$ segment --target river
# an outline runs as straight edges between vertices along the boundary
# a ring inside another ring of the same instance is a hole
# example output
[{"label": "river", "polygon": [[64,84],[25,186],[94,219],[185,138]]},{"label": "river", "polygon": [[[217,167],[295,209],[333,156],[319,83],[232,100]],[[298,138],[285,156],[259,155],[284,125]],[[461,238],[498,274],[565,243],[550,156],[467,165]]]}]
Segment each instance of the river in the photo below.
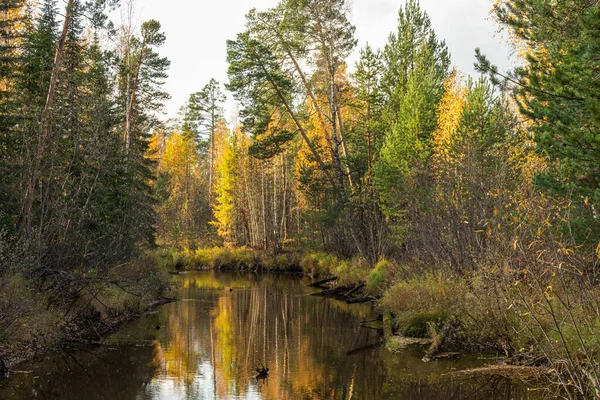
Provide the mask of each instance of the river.
[{"label": "river", "polygon": [[[0,399],[130,400],[155,399],[369,399],[466,399],[533,399],[533,392],[520,382],[495,376],[473,378],[455,372],[484,365],[490,361],[481,355],[463,356],[458,360],[423,363],[424,348],[414,345],[394,355],[381,346],[382,338],[378,330],[360,327],[360,321],[372,319],[376,315],[369,305],[347,305],[340,301],[311,296],[303,278],[293,276],[203,272],[182,274],[177,277],[177,294],[181,301],[161,306],[158,310],[122,327],[101,346],[50,354],[42,360],[19,366],[19,371],[0,384]],[[268,379],[256,379],[255,367],[269,367]]]}]

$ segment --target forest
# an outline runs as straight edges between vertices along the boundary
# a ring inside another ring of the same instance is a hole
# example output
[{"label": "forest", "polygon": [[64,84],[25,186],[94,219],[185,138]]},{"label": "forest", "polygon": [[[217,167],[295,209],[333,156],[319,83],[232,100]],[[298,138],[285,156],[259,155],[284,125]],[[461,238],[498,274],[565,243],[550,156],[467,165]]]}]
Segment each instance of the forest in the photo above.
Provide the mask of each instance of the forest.
[{"label": "forest", "polygon": [[[504,72],[486,58],[486,49],[472,49],[478,76],[472,77],[455,68],[445,40],[437,36],[426,10],[415,0],[398,1],[398,24],[383,48],[358,47],[348,3],[343,0],[280,0],[273,8],[247,11],[244,30],[227,41],[228,82],[208,81],[182,105],[177,119],[165,119],[163,110],[170,95],[163,89],[171,62],[159,53],[167,38],[157,20],[134,24],[133,10],[117,0],[0,1],[0,359],[10,364],[63,341],[92,341],[164,298],[171,271],[209,268],[296,271],[331,280],[365,298],[379,300],[385,324],[405,336],[426,337],[447,349],[496,351],[512,365],[548,368],[551,383],[566,398],[600,398],[600,291],[598,271],[600,256],[600,3],[590,0],[491,0],[491,15],[519,59],[517,68]],[[226,96],[233,97],[240,107],[232,121],[225,118]],[[110,19],[119,7],[127,22],[116,26]],[[360,51],[356,65],[347,65],[352,52]]]}]

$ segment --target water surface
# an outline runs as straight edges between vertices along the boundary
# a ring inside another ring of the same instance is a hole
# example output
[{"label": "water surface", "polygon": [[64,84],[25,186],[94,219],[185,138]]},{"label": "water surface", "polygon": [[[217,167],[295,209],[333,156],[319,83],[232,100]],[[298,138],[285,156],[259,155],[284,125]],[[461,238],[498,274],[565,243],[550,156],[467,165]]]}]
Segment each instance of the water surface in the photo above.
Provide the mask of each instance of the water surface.
[{"label": "water surface", "polygon": [[[128,325],[109,338],[104,346],[51,355],[40,361],[18,367],[29,373],[16,373],[0,387],[0,398],[13,399],[141,400],[146,399],[325,399],[477,399],[533,399],[524,384],[500,377],[470,378],[457,376],[454,372],[483,365],[490,361],[478,356],[466,356],[456,361],[422,362],[424,348],[412,347],[394,355],[380,346],[382,339],[380,331],[360,327],[360,321],[375,318],[375,312],[367,305],[347,305],[343,302],[306,295],[311,292],[300,278],[280,275],[239,274],[205,272],[180,274],[178,281],[180,302],[168,304]],[[256,379],[255,368],[265,365],[270,370],[268,379]]]}]

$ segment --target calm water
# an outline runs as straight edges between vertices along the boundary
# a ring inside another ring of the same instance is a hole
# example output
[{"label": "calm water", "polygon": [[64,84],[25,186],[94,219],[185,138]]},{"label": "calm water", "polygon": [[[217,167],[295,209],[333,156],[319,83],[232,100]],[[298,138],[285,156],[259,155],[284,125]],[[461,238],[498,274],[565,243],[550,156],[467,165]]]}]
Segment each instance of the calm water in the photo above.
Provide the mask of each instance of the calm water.
[{"label": "calm water", "polygon": [[[310,291],[301,279],[282,276],[246,274],[224,274],[208,272],[184,274],[178,277],[180,302],[169,304],[123,328],[109,339],[105,346],[59,354],[18,368],[28,373],[17,373],[0,385],[0,399],[115,399],[119,400],[164,399],[400,399],[529,399],[530,392],[520,383],[496,377],[476,379],[451,375],[458,370],[480,366],[487,362],[477,357],[464,357],[457,361],[422,363],[423,348],[414,347],[394,355],[379,346],[382,339],[378,331],[359,327],[359,322],[375,317],[369,306],[351,305],[333,300],[307,296]],[[255,367],[263,365],[270,369],[269,379],[257,381]]]}]

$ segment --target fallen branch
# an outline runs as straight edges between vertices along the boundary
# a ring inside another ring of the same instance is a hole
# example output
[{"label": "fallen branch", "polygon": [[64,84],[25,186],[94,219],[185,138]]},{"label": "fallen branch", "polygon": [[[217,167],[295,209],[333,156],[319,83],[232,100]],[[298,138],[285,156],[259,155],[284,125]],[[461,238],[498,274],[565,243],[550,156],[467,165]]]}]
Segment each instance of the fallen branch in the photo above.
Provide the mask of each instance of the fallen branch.
[{"label": "fallen branch", "polygon": [[374,296],[369,296],[360,298],[350,299],[346,300],[346,303],[349,304],[357,304],[364,303],[372,301],[376,301],[382,298],[382,296],[381,295],[378,295]]},{"label": "fallen branch", "polygon": [[321,286],[327,283],[332,282],[338,279],[338,277],[334,277],[336,276],[328,278],[315,282],[311,283],[305,286],[312,287],[316,287]]},{"label": "fallen branch", "polygon": [[347,292],[355,288],[357,284],[351,284],[349,285],[345,285],[324,290],[319,292],[313,293],[312,292],[311,296],[330,296],[339,295],[343,293]]},{"label": "fallen branch", "polygon": [[345,294],[349,297],[350,297],[355,293],[363,289],[367,285],[363,282],[360,282],[355,288],[351,290],[347,293]]},{"label": "fallen branch", "polygon": [[152,308],[153,308],[157,306],[166,304],[179,301],[180,300],[176,298],[162,297],[153,301],[149,302],[149,307]]},{"label": "fallen branch", "polygon": [[448,323],[445,323],[442,328],[441,332],[435,334],[433,338],[433,342],[430,347],[422,361],[427,362],[434,360],[439,353],[442,347],[447,336],[450,332],[452,328],[452,325]]}]

